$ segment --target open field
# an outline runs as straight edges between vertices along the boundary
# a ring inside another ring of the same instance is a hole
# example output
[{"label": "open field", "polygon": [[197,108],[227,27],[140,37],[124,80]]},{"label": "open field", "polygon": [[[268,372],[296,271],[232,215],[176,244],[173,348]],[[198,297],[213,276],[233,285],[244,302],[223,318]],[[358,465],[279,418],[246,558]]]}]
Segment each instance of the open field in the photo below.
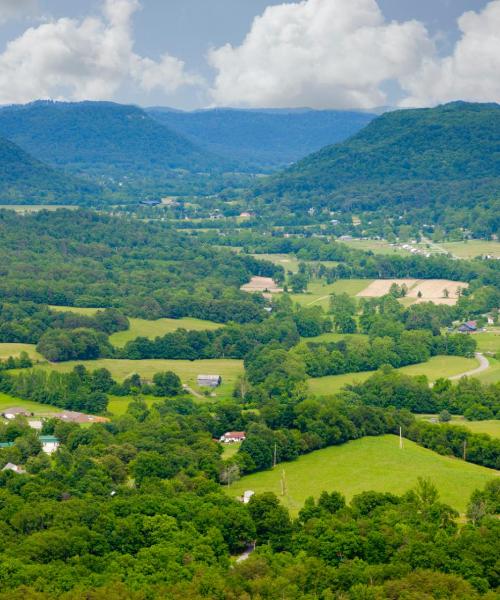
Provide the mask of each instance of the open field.
[{"label": "open field", "polygon": [[241,443],[233,443],[231,444],[223,444],[223,453],[222,457],[225,461],[235,456],[241,446]]},{"label": "open field", "polygon": [[496,383],[500,382],[500,360],[494,358],[488,357],[490,363],[490,367],[485,371],[477,375],[476,378],[484,384],[491,383]]},{"label": "open field", "polygon": [[99,308],[75,307],[61,306],[51,305],[49,308],[57,312],[71,312],[87,316],[92,316],[99,310],[104,310]]},{"label": "open field", "polygon": [[352,240],[342,240],[342,243],[347,245],[355,249],[366,251],[371,251],[375,254],[404,254],[406,252],[400,248],[393,246],[388,242],[384,240],[366,240],[354,239]]},{"label": "open field", "polygon": [[0,412],[2,412],[8,408],[18,407],[23,408],[38,415],[41,415],[59,412],[61,411],[61,409],[53,406],[16,398],[0,392]]},{"label": "open field", "polygon": [[291,294],[292,301],[305,306],[321,306],[327,311],[329,307],[329,301],[330,295],[334,294],[346,293],[352,297],[356,297],[356,295],[370,284],[372,280],[358,279],[351,279],[349,280],[338,280],[332,284],[328,284],[322,280],[314,280],[310,282],[306,293],[300,294]]},{"label": "open field", "polygon": [[478,346],[478,350],[481,352],[496,353],[500,352],[500,330],[494,331],[481,332],[473,335],[473,339],[477,342]]},{"label": "open field", "polygon": [[[463,416],[453,416],[449,424],[453,425],[457,425],[465,427],[474,433],[482,433],[487,434],[493,437],[500,438],[500,420],[470,421],[466,420]],[[421,415],[415,415],[416,419],[431,421],[435,421],[439,418],[437,414],[423,414]]]},{"label": "open field", "polygon": [[110,336],[110,342],[117,347],[123,347],[127,342],[140,336],[153,339],[158,336],[162,336],[168,333],[175,331],[180,328],[197,331],[218,329],[224,325],[208,321],[193,318],[173,319],[164,318],[152,321],[148,320],[131,318],[129,330],[116,333]]},{"label": "open field", "polygon": [[24,351],[34,360],[43,360],[43,357],[37,353],[35,344],[4,343],[0,343],[0,359],[5,359],[11,357],[9,356],[17,357]]},{"label": "open field", "polygon": [[[426,375],[431,383],[441,377],[452,377],[476,368],[479,364],[478,360],[452,356],[444,357],[433,357],[427,362],[408,366],[397,370],[411,376]],[[345,386],[356,382],[361,383],[367,380],[370,376],[374,374],[374,371],[353,373],[308,379],[310,392],[319,395],[329,395],[337,393]]]},{"label": "open field", "polygon": [[303,338],[303,343],[311,342],[316,343],[331,343],[349,339],[361,339],[368,340],[369,336],[364,334],[350,334],[330,333],[326,333],[319,336],[314,337],[310,338]]},{"label": "open field", "polygon": [[[440,279],[432,280],[400,279],[385,279],[383,280],[375,280],[368,286],[357,294],[359,297],[376,298],[380,297],[389,293],[391,286],[394,284],[401,286],[405,285],[408,289],[408,295],[403,299],[407,305],[412,302],[432,302],[436,304],[443,304],[452,305],[456,304],[459,294],[459,290],[469,287],[467,283]],[[446,289],[449,295],[444,294]]]},{"label": "open field", "polygon": [[76,361],[46,365],[42,368],[65,372],[71,371],[76,365],[83,364],[90,370],[102,368],[108,369],[116,380],[121,381],[136,373],[146,380],[151,380],[156,372],[173,371],[180,377],[183,383],[200,392],[208,388],[199,389],[196,384],[196,377],[201,374],[219,374],[223,380],[222,385],[214,391],[218,397],[230,395],[238,377],[243,371],[243,361],[228,359],[202,360],[193,361],[183,360],[142,360],[100,359],[93,361]]},{"label": "open field", "polygon": [[[471,493],[498,475],[496,471],[465,462],[458,459],[441,456],[406,439],[403,450],[399,449],[399,437],[392,435],[369,437],[317,451],[301,457],[293,462],[280,464],[277,468],[244,477],[226,490],[232,497],[240,495],[246,490],[252,490],[259,494],[268,491],[274,492],[295,515],[308,497],[313,496],[318,498],[322,491],[339,491],[349,500],[355,495],[368,490],[401,494],[414,487],[419,477],[430,478],[439,490],[441,500],[464,514]],[[284,469],[286,478],[287,496],[281,497],[281,481]]]},{"label": "open field", "polygon": [[260,260],[264,260],[269,261],[275,264],[283,267],[286,271],[290,271],[297,274],[299,267],[299,260],[292,254],[252,254],[253,257]]},{"label": "open field", "polygon": [[241,285],[241,290],[247,292],[258,292],[279,293],[283,291],[283,289],[278,287],[275,281],[271,277],[267,277],[253,276],[250,282],[242,286]]},{"label": "open field", "polygon": [[[109,396],[108,412],[115,416],[120,416],[126,413],[129,403],[133,400],[132,396]],[[140,396],[146,403],[150,407],[157,403],[161,403],[162,399],[154,396]]]},{"label": "open field", "polygon": [[450,253],[459,258],[474,258],[479,256],[488,255],[500,257],[500,242],[480,240],[471,240],[469,241],[441,243],[440,246],[441,246]]}]

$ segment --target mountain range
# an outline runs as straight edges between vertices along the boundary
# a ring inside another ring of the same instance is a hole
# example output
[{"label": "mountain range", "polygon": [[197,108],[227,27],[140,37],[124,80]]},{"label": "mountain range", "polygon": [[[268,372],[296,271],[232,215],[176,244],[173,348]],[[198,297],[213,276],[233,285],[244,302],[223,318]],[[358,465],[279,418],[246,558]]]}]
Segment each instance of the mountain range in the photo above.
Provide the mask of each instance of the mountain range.
[{"label": "mountain range", "polygon": [[342,141],[356,133],[375,118],[374,114],[359,112],[301,109],[260,109],[256,110],[220,109],[202,110],[187,112],[162,108],[151,108],[146,110],[150,116],[177,133],[186,137],[199,147],[225,158],[238,161],[242,170],[269,172],[284,167],[327,145]]},{"label": "mountain range", "polygon": [[311,206],[325,206],[341,208],[373,209],[392,206],[429,207],[444,205],[472,206],[481,201],[498,200],[500,196],[500,105],[456,102],[430,109],[401,110],[384,114],[371,122],[367,127],[346,141],[328,146],[298,162],[286,170],[267,179],[257,190],[257,194],[278,205],[282,203],[292,210],[303,210]]}]

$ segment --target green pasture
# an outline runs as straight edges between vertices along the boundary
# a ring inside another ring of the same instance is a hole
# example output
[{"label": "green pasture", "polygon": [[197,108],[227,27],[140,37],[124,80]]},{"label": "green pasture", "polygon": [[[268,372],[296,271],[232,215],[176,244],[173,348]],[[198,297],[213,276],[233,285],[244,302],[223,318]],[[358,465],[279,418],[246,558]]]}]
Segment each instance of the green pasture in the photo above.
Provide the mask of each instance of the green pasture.
[{"label": "green pasture", "polygon": [[330,333],[326,333],[310,338],[303,338],[304,343],[310,342],[317,343],[334,343],[344,340],[353,339],[364,340],[368,340],[369,336],[364,334],[343,334],[331,332]]},{"label": "green pasture", "polygon": [[438,244],[450,253],[460,258],[467,259],[474,258],[478,256],[489,255],[500,257],[500,242],[481,240],[469,240],[467,241],[442,243]]},{"label": "green pasture", "polygon": [[[108,412],[115,416],[120,416],[126,413],[129,403],[133,400],[132,396],[109,396]],[[163,399],[158,397],[152,396],[141,396],[141,400],[142,398],[150,408],[156,403],[161,403]]]},{"label": "green pasture", "polygon": [[87,316],[93,316],[96,312],[100,310],[105,310],[101,308],[75,307],[50,305],[49,308],[56,312],[71,312]]},{"label": "green pasture", "polygon": [[36,346],[33,344],[9,343],[0,343],[0,361],[9,358],[10,356],[14,357],[18,357],[23,351],[27,353],[33,360],[43,360],[43,358],[36,350]]},{"label": "green pasture", "polygon": [[348,280],[338,280],[332,284],[328,284],[322,280],[314,280],[309,283],[307,292],[300,294],[291,294],[292,301],[304,306],[322,306],[324,310],[328,310],[329,306],[329,301],[330,295],[334,294],[346,293],[353,297],[370,285],[373,280],[359,279],[352,279]]},{"label": "green pasture", "polygon": [[195,361],[181,360],[137,360],[115,359],[100,359],[92,361],[75,361],[60,363],[54,363],[42,367],[62,372],[71,371],[76,365],[83,364],[89,370],[104,368],[108,369],[115,380],[122,381],[136,373],[146,380],[151,380],[156,372],[173,371],[181,378],[182,382],[201,394],[206,388],[199,389],[196,384],[196,377],[201,374],[216,374],[221,376],[223,381],[222,385],[214,391],[218,397],[231,395],[238,376],[243,372],[243,361],[228,359],[200,360]]},{"label": "green pasture", "polygon": [[[428,362],[401,368],[399,371],[411,376],[426,375],[431,383],[441,377],[449,377],[461,374],[477,367],[479,363],[476,359],[471,359],[453,356],[439,356],[431,358]],[[361,383],[367,380],[375,372],[371,371],[364,371],[366,372],[352,373],[309,379],[309,388],[311,392],[317,395],[329,395],[337,393],[345,386],[356,382]]]},{"label": "green pasture", "polygon": [[253,257],[259,260],[265,260],[277,265],[282,266],[286,271],[290,271],[297,274],[299,267],[299,260],[292,254],[252,254]]},{"label": "green pasture", "polygon": [[[500,420],[469,421],[462,416],[458,416],[454,415],[448,424],[461,426],[465,427],[474,433],[488,434],[493,437],[500,438]],[[439,415],[435,414],[425,414],[417,415],[416,413],[415,417],[420,420],[433,421],[437,420]]]},{"label": "green pasture", "polygon": [[[242,495],[245,490],[252,490],[257,493],[274,492],[295,515],[309,496],[318,498],[322,491],[339,491],[349,500],[355,495],[369,490],[402,494],[415,486],[419,477],[430,478],[439,490],[441,500],[464,514],[471,493],[498,475],[496,471],[452,458],[442,456],[405,439],[404,448],[400,449],[398,436],[386,435],[379,437],[369,437],[317,451],[301,457],[293,462],[280,464],[274,469],[246,476],[226,489],[228,494],[234,497]],[[282,496],[283,472],[286,485],[286,495]]]},{"label": "green pasture", "polygon": [[487,352],[496,354],[500,352],[500,330],[498,331],[490,331],[478,333],[473,335],[473,339],[474,338],[478,345],[478,350],[481,352]]},{"label": "green pasture", "polygon": [[38,415],[42,415],[48,413],[60,412],[61,409],[53,406],[16,398],[1,392],[0,393],[0,412],[4,412],[6,409],[16,407],[23,408]]},{"label": "green pasture", "polygon": [[241,443],[233,443],[231,444],[223,444],[223,453],[222,458],[225,460],[232,458],[236,455],[239,450]]},{"label": "green pasture", "polygon": [[376,254],[382,254],[386,255],[393,254],[401,254],[405,252],[401,249],[390,245],[390,243],[385,240],[365,240],[353,239],[351,240],[342,240],[343,243],[355,249],[365,251],[370,251]]},{"label": "green pasture", "polygon": [[488,356],[490,366],[487,370],[475,376],[479,380],[484,384],[494,384],[500,382],[500,360]]},{"label": "green pasture", "polygon": [[126,343],[139,337],[144,337],[152,339],[158,336],[162,336],[175,331],[180,328],[196,331],[207,330],[213,330],[222,327],[222,325],[214,322],[192,318],[174,319],[164,318],[152,321],[150,320],[130,318],[130,328],[126,331],[118,332],[110,336],[110,342],[117,347],[124,347]]}]

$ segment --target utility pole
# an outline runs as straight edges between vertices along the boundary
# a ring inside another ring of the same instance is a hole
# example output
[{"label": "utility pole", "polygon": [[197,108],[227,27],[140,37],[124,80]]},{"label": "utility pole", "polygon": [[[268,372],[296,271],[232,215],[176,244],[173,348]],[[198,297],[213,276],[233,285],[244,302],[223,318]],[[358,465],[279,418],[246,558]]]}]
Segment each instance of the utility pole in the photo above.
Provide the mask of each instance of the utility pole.
[{"label": "utility pole", "polygon": [[275,443],[274,446],[273,464],[273,468],[275,468],[277,464],[277,443]]},{"label": "utility pole", "polygon": [[282,496],[285,497],[287,493],[286,476],[285,471],[283,468],[281,482],[281,486]]},{"label": "utility pole", "polygon": [[463,460],[466,461],[467,459],[467,440],[464,440],[463,453]]}]

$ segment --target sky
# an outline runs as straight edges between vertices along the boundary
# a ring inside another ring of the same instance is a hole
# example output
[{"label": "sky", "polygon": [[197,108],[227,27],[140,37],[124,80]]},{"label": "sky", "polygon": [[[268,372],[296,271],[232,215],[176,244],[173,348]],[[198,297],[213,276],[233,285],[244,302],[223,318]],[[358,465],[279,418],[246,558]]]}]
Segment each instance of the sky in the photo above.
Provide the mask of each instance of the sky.
[{"label": "sky", "polygon": [[300,107],[350,109],[367,109],[384,106],[421,107],[456,100],[500,102],[500,0],[309,0],[281,2],[251,0],[0,0],[0,104],[23,103],[46,98],[61,100],[104,100],[189,109],[216,106],[249,107]]}]

